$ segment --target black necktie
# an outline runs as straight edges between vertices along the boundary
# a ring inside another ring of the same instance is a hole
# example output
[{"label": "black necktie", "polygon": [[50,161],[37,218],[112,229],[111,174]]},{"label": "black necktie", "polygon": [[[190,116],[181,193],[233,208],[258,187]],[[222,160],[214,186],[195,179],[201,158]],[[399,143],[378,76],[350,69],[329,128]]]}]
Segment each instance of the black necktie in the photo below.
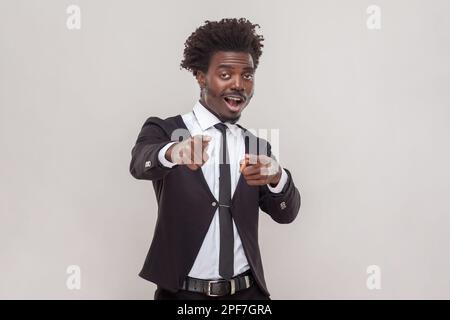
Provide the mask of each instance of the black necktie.
[{"label": "black necktie", "polygon": [[230,207],[231,205],[231,180],[229,159],[229,155],[227,149],[226,131],[227,127],[224,123],[219,123],[213,126],[222,132],[222,147],[220,150],[220,162],[219,166],[220,170],[219,185],[219,211],[220,233],[220,245],[219,268],[219,273],[223,278],[228,280],[232,278],[234,273],[234,238],[232,218]]}]

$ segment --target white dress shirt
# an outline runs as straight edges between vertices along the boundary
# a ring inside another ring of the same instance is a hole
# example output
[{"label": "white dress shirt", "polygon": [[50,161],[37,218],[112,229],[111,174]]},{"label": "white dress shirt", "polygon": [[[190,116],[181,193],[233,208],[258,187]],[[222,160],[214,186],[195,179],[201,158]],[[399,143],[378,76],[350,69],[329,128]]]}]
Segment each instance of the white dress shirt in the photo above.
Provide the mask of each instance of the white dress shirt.
[{"label": "white dress shirt", "polygon": [[[181,116],[191,135],[207,135],[211,137],[207,151],[209,158],[201,168],[207,183],[212,193],[219,200],[219,165],[221,141],[221,132],[214,125],[221,122],[218,118],[207,109],[198,101],[192,111]],[[190,277],[202,279],[220,279],[219,270],[220,233],[219,220],[219,208],[215,213],[210,226],[204,239],[193,266],[188,274]],[[227,132],[227,145],[230,163],[231,181],[231,195],[233,196],[238,181],[240,176],[240,168],[239,161],[245,157],[245,146],[243,130],[235,124],[225,123],[229,129]],[[241,240],[233,219],[234,243],[234,276],[235,276],[249,269],[249,265],[243,249]],[[173,167],[176,163],[169,162],[165,157],[166,150],[175,142],[170,142],[159,151],[158,158],[161,164],[166,167]],[[267,186],[272,193],[280,193],[287,181],[288,176],[283,168],[280,180],[276,187]]]}]

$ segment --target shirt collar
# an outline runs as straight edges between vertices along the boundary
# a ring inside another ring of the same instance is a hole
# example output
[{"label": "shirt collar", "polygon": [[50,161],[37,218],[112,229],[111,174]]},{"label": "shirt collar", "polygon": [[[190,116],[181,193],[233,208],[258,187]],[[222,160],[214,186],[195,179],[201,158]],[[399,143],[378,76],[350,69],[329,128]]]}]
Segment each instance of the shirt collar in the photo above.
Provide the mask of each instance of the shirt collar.
[{"label": "shirt collar", "polygon": [[[217,117],[206,108],[198,101],[197,101],[193,108],[194,117],[195,116],[202,131],[205,131],[216,124],[221,122]],[[225,121],[225,125],[229,128],[231,133],[236,136],[238,133],[240,129],[236,124],[232,124]]]}]

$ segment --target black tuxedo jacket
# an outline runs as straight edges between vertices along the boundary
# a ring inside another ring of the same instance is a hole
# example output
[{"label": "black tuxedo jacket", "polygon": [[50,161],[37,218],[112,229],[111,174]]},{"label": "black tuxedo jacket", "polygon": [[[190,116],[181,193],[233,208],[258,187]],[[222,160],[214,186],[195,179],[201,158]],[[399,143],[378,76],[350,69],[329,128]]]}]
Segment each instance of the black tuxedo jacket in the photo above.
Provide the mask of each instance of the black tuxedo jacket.
[{"label": "black tuxedo jacket", "polygon": [[[181,140],[172,136],[175,129],[182,129],[189,132],[181,116],[177,115],[163,120],[156,117],[150,117],[144,124],[133,149],[130,170],[131,175],[137,179],[152,180],[158,204],[158,215],[152,242],[142,270],[138,275],[172,292],[178,291],[192,267],[217,208],[218,201],[211,192],[201,169],[194,171],[182,165],[177,165],[169,169],[159,164],[158,153],[168,142]],[[299,192],[295,186],[290,172],[284,168],[288,176],[288,181],[280,194],[271,193],[267,186],[249,186],[241,174],[232,199],[231,211],[240,236],[245,253],[256,282],[265,294],[270,295],[266,287],[258,240],[258,227],[259,209],[268,214],[278,223],[290,223],[295,219],[299,211],[301,201]],[[245,143],[246,153],[271,155],[270,145],[266,140],[258,138],[241,126],[246,136]]]}]

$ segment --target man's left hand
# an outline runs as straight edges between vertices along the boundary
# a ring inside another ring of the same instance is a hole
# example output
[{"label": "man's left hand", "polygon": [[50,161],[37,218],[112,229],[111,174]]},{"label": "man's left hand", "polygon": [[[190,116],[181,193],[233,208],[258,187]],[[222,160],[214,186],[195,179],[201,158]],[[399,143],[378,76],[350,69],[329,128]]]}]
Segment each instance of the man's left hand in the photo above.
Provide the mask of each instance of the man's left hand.
[{"label": "man's left hand", "polygon": [[282,172],[282,168],[281,167],[276,160],[272,158],[265,155],[259,155],[245,154],[245,158],[240,161],[240,170],[246,180],[248,185],[253,186],[259,186],[269,184],[273,187],[277,185],[280,180]]}]

